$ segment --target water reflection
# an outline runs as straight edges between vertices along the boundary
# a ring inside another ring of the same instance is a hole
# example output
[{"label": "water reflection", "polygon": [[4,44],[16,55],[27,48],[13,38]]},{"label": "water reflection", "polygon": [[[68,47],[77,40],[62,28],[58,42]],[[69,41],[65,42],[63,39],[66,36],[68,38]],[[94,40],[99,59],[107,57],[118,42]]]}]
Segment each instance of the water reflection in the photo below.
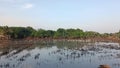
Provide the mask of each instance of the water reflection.
[{"label": "water reflection", "polygon": [[119,43],[114,43],[96,42],[88,42],[70,41],[58,41],[51,40],[47,41],[33,41],[29,43],[29,41],[23,41],[23,44],[22,41],[11,41],[3,44],[2,42],[0,45],[0,68],[99,68],[97,67],[101,68],[106,66],[101,64],[108,64],[109,66],[110,64],[111,68],[120,68],[120,48]]}]

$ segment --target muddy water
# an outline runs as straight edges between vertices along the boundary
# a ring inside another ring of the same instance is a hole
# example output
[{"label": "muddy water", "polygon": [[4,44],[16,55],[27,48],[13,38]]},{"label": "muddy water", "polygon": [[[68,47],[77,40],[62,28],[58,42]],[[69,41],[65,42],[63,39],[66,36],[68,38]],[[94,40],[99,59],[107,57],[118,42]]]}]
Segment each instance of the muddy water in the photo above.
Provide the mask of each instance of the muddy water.
[{"label": "muddy water", "polygon": [[83,42],[73,41],[75,42],[65,41],[49,41],[35,42],[31,44],[31,43],[22,44],[22,42],[20,42],[14,41],[16,42],[12,42],[4,44],[0,44],[0,68],[98,68],[101,66],[99,65],[104,65],[104,64],[108,65],[112,68],[120,68],[120,47],[119,43],[103,42]]}]

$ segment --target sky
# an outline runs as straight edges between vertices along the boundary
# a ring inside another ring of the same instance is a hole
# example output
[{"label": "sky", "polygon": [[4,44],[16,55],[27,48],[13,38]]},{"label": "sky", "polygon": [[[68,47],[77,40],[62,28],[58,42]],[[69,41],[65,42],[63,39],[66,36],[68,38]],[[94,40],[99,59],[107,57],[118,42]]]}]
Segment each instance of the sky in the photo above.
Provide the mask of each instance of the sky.
[{"label": "sky", "polygon": [[30,26],[36,29],[41,28],[48,30],[55,30],[59,28],[66,28],[64,29],[73,28],[77,28],[82,29],[85,31],[96,31],[102,33],[109,33],[118,32],[120,29],[120,0],[0,0],[0,26],[6,26],[4,25],[11,26],[21,26],[23,27]]}]

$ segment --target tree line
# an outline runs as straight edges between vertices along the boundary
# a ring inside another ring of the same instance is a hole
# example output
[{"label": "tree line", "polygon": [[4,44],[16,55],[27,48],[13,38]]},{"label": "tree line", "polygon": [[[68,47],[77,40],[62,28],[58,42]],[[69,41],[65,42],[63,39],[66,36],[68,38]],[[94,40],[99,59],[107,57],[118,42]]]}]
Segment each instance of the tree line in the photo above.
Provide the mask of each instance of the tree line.
[{"label": "tree line", "polygon": [[116,33],[103,33],[103,34],[93,31],[84,31],[81,29],[71,29],[73,28],[68,29],[60,28],[55,31],[56,30],[51,30],[39,29],[35,29],[29,26],[30,27],[12,27],[4,26],[0,26],[0,35],[5,35],[3,36],[8,35],[13,39],[21,39],[29,37],[36,38],[58,38],[73,39],[85,39],[90,38],[105,37],[103,38],[108,37],[110,37],[111,36],[120,38],[120,31]]}]

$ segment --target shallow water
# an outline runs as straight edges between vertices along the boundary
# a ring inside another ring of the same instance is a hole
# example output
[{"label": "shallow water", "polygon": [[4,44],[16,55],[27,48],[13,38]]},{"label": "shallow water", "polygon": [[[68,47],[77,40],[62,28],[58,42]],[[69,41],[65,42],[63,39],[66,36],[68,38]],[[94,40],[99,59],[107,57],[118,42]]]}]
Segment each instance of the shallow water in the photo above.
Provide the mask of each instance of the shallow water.
[{"label": "shallow water", "polygon": [[0,44],[0,68],[98,68],[99,66],[100,65],[105,64],[110,65],[111,68],[120,68],[120,47],[119,43],[101,42],[96,42],[92,43],[88,42],[68,41],[50,41],[34,42],[34,44],[28,44],[30,43],[24,44],[21,43],[23,42],[16,42],[18,41],[4,44]]}]

